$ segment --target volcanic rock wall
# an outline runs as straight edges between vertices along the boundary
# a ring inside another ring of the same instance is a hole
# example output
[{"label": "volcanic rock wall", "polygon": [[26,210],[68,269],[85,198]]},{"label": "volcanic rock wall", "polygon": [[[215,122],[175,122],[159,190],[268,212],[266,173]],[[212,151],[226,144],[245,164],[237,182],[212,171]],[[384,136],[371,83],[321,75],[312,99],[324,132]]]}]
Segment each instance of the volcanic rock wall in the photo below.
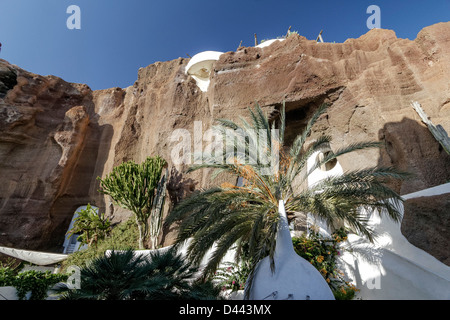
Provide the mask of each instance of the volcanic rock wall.
[{"label": "volcanic rock wall", "polygon": [[[229,118],[237,120],[238,116],[246,116],[248,107],[256,101],[275,119],[282,102],[286,100],[287,116],[287,140],[291,141],[303,128],[310,115],[324,102],[331,104],[327,113],[318,122],[310,139],[326,133],[333,137],[332,149],[358,141],[383,141],[387,148],[360,152],[339,159],[344,170],[376,165],[393,165],[416,174],[415,179],[394,185],[398,192],[405,194],[447,182],[450,178],[450,158],[431,134],[410,105],[411,100],[419,102],[432,121],[450,133],[450,23],[441,23],[423,29],[414,40],[400,39],[390,30],[374,29],[357,39],[349,39],[343,43],[320,43],[295,35],[264,48],[245,47],[223,54],[214,66],[208,91],[202,92],[191,77],[184,73],[188,58],[155,63],[139,70],[137,80],[131,87],[92,91],[85,85],[68,83],[56,77],[35,75],[0,59],[0,240],[0,245],[31,249],[58,250],[73,213],[78,206],[90,203],[105,211],[116,220],[121,220],[130,213],[112,205],[109,198],[99,194],[97,176],[104,177],[115,166],[126,160],[142,161],[148,156],[161,155],[171,164],[171,180],[168,187],[169,204],[166,210],[190,192],[210,184],[210,172],[206,170],[185,175],[185,166],[174,166],[171,159],[172,133],[177,129],[186,129],[194,135],[194,121],[201,121],[203,132],[210,128],[216,118]],[[166,230],[160,242],[170,243],[170,233]]]}]

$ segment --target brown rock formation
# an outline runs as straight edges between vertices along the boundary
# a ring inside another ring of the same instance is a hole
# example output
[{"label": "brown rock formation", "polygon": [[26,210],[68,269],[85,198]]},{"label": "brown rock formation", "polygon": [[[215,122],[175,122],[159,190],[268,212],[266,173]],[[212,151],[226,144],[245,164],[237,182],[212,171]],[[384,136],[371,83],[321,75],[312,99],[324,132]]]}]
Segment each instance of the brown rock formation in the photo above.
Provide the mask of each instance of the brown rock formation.
[{"label": "brown rock formation", "polygon": [[442,262],[450,266],[450,250],[448,246],[450,235],[449,237],[450,221],[449,217],[450,209],[450,193],[437,196],[424,197],[413,199],[408,199],[404,204],[405,211],[401,226],[401,230],[410,243],[429,253]]},{"label": "brown rock formation", "polygon": [[285,42],[277,42],[266,48],[247,48],[223,55],[215,67],[216,72],[212,78],[211,100],[219,116],[234,117],[235,110],[248,106],[255,100],[265,106],[279,107],[281,101],[287,100],[287,138],[292,138],[301,131],[308,116],[324,101],[332,104],[328,113],[316,127],[314,136],[328,134],[334,138],[333,149],[358,141],[379,140],[386,142],[386,151],[363,152],[339,159],[344,169],[380,164],[397,166],[416,174],[418,178],[398,186],[398,190],[403,194],[418,190],[447,181],[450,168],[450,160],[422,123],[410,104],[411,100],[417,100],[423,105],[434,123],[442,125],[448,132],[450,128],[450,111],[448,77],[450,65],[449,41],[450,35],[450,23],[441,23],[421,30],[416,40],[398,39],[393,31],[374,29],[357,39],[350,39],[341,44],[317,43],[298,37],[289,37]]},{"label": "brown rock formation", "polygon": [[[243,48],[223,54],[215,64],[208,92],[202,92],[191,77],[185,74],[187,58],[155,63],[139,70],[137,81],[131,87],[92,91],[85,85],[71,84],[55,77],[34,75],[0,59],[0,172],[3,182],[0,186],[0,245],[37,249],[53,249],[62,243],[64,234],[75,209],[89,202],[119,220],[130,213],[111,205],[109,198],[99,194],[97,176],[104,177],[116,165],[126,160],[143,161],[146,157],[158,154],[171,163],[172,134],[175,129],[187,129],[194,139],[194,121],[200,121],[204,133],[216,119],[225,117],[235,119],[256,101],[275,117],[282,101],[287,101],[287,138],[291,139],[301,131],[310,114],[323,102],[331,103],[329,111],[319,121],[311,138],[325,133],[333,136],[333,149],[356,141],[379,140],[386,142],[386,149],[366,151],[339,160],[344,169],[381,164],[394,165],[417,174],[415,179],[396,185],[397,190],[403,194],[444,183],[450,179],[450,158],[442,149],[410,106],[410,100],[418,100],[433,122],[450,132],[450,90],[448,86],[450,70],[450,23],[441,23],[423,29],[414,41],[397,38],[393,31],[373,29],[359,38],[336,44],[315,42],[295,35],[264,48]],[[172,184],[167,187],[172,204],[193,190],[210,184],[210,173],[206,170],[184,175],[185,166],[172,166]],[[166,233],[162,240],[168,243],[171,237]]]},{"label": "brown rock formation", "polygon": [[[80,189],[83,187],[77,179],[77,174],[80,153],[84,147],[90,121],[84,105],[92,93],[87,86],[67,83],[56,77],[44,77],[32,74],[2,61],[2,68],[13,70],[17,77],[15,86],[7,87],[4,98],[0,101],[0,169],[2,180],[0,187],[0,244],[5,245],[36,248],[43,244],[51,242],[54,231],[66,226],[68,210],[74,210],[73,198],[64,202],[75,194],[81,194]],[[83,201],[89,200],[86,193]]]}]

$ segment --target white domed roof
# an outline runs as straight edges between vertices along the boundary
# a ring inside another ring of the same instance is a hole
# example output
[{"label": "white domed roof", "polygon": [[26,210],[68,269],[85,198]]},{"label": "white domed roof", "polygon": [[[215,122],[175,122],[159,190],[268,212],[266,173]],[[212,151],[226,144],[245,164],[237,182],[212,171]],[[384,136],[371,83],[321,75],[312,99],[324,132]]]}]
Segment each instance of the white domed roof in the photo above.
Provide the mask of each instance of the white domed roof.
[{"label": "white domed roof", "polygon": [[187,65],[185,73],[191,75],[195,79],[197,84],[202,91],[207,91],[209,84],[209,79],[212,68],[213,63],[218,60],[222,52],[212,51],[204,51],[193,56]]}]

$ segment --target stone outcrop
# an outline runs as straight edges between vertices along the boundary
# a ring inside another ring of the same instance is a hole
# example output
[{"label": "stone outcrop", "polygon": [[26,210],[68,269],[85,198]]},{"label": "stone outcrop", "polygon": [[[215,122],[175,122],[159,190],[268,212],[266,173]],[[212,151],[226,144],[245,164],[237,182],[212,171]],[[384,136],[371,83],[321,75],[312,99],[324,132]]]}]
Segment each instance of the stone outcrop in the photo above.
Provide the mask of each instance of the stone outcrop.
[{"label": "stone outcrop", "polygon": [[[115,166],[126,160],[142,161],[148,156],[160,155],[170,163],[172,175],[168,188],[170,202],[166,209],[194,190],[211,185],[209,170],[185,174],[186,165],[172,166],[171,151],[175,142],[170,140],[175,129],[187,129],[194,140],[194,122],[200,120],[203,132],[210,128],[216,118],[237,118],[247,115],[247,108],[257,102],[275,119],[282,102],[287,101],[287,140],[291,141],[303,128],[310,115],[324,102],[331,104],[327,114],[321,117],[310,139],[326,133],[333,137],[332,150],[354,142],[372,140],[385,142],[386,148],[359,152],[339,159],[344,170],[375,165],[393,165],[416,174],[414,178],[394,186],[402,195],[446,182],[450,179],[450,158],[436,141],[410,105],[411,100],[418,101],[434,123],[450,132],[450,23],[441,23],[423,29],[414,40],[400,39],[390,30],[374,29],[357,39],[349,39],[343,43],[319,43],[294,35],[263,48],[245,47],[222,54],[213,67],[208,92],[201,92],[193,78],[184,73],[189,58],[155,63],[139,70],[137,81],[130,87],[93,91],[85,85],[68,83],[56,77],[35,75],[0,59],[0,173],[3,181],[0,187],[0,245],[29,249],[56,250],[61,244],[73,213],[78,206],[90,203],[97,206],[116,220],[124,219],[130,213],[115,206],[98,192],[98,177],[104,177]],[[168,229],[160,239],[167,244],[172,240]]]},{"label": "stone outcrop", "polygon": [[[55,231],[67,228],[67,210],[75,210],[78,201],[88,201],[89,197],[84,191],[85,185],[80,178],[92,172],[91,168],[84,174],[80,156],[85,146],[91,121],[85,105],[88,106],[92,92],[86,85],[70,84],[58,78],[50,76],[46,77],[32,74],[2,61],[2,69],[10,70],[9,74],[1,73],[5,97],[0,102],[0,169],[2,182],[0,186],[0,244],[6,246],[27,247],[34,248],[51,243]],[[81,195],[81,199],[76,198]],[[12,79],[13,74],[16,78]]]},{"label": "stone outcrop", "polygon": [[401,226],[402,234],[407,238],[409,242],[434,256],[437,259],[449,266],[450,266],[450,257],[448,245],[449,241],[449,237],[450,221],[449,217],[450,209],[450,194],[447,193],[442,195],[416,198],[406,200],[404,204],[404,215]]},{"label": "stone outcrop", "polygon": [[349,39],[342,44],[316,43],[300,37],[290,38],[282,42],[276,42],[264,49],[248,48],[223,55],[215,67],[216,72],[213,78],[210,101],[214,101],[212,106],[220,116],[233,117],[237,109],[244,108],[256,101],[267,107],[277,108],[284,99],[287,103],[287,138],[293,139],[302,129],[308,116],[323,102],[331,103],[329,111],[317,125],[313,137],[323,134],[330,134],[334,140],[332,149],[359,141],[378,140],[385,142],[386,148],[381,151],[363,152],[339,159],[344,169],[381,164],[394,165],[417,175],[416,179],[398,186],[398,191],[403,194],[419,190],[432,185],[446,182],[450,166],[449,158],[430,134],[410,105],[412,99],[420,102],[435,124],[441,124],[449,133],[450,123],[450,93],[447,78],[450,70],[449,31],[450,24],[442,23],[426,28],[419,33],[416,40],[398,39],[393,31],[374,29],[357,39]]}]

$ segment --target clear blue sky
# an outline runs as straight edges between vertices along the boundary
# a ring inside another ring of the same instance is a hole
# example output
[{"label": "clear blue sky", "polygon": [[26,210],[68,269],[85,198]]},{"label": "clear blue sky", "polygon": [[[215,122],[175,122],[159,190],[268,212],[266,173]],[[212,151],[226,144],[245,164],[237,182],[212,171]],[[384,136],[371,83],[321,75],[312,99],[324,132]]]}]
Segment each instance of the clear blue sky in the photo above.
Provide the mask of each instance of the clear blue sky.
[{"label": "clear blue sky", "polygon": [[[308,39],[315,39],[320,30],[324,30],[323,37],[326,42],[342,42],[349,38],[357,38],[368,31],[366,24],[369,15],[365,12],[369,5],[378,5],[381,10],[381,27],[394,30],[398,37],[413,39],[423,27],[436,23],[450,21],[450,0],[411,1],[375,0],[336,1],[320,0],[311,1],[291,0],[159,0],[0,0],[0,41],[3,45],[0,57],[29,71],[44,75],[53,74],[70,82],[87,83],[93,90],[114,87],[126,87],[132,85],[137,78],[138,69],[158,61],[165,61],[198,53],[205,50],[235,51],[242,39],[242,46],[253,46],[255,32],[259,39],[268,39],[284,35],[290,26]],[[70,5],[78,5],[81,10],[81,30],[69,30],[65,25],[70,15],[65,12]]]}]

